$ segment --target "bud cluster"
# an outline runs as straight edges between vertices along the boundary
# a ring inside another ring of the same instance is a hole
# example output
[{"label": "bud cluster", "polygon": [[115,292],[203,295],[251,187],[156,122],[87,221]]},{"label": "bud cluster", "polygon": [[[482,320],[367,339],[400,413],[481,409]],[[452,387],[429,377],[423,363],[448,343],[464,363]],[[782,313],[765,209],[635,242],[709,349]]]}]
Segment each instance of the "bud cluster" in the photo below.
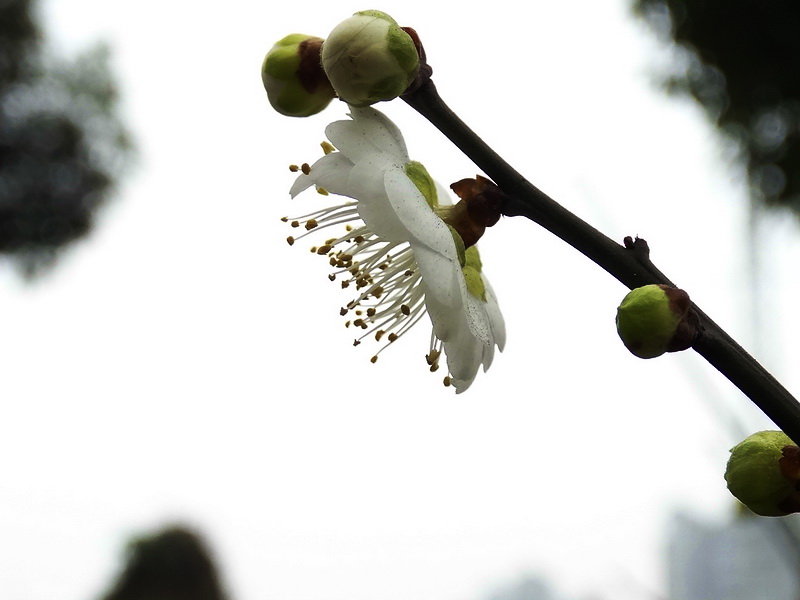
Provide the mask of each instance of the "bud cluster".
[{"label": "bud cluster", "polygon": [[308,116],[321,112],[335,96],[351,105],[360,107],[396,98],[408,89],[417,76],[420,66],[420,56],[415,39],[386,13],[374,10],[359,11],[335,27],[326,39],[300,34],[292,34],[279,41],[267,54],[262,65],[262,79],[271,104],[279,113],[290,116]]}]

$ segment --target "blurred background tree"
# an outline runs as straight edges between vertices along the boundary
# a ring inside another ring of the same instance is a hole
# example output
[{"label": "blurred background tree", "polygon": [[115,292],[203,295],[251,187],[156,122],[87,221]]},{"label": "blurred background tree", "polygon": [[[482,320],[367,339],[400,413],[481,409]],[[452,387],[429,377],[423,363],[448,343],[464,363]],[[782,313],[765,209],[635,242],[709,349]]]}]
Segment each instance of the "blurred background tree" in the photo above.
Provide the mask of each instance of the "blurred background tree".
[{"label": "blurred background tree", "polygon": [[131,542],[127,550],[126,563],[119,577],[112,585],[110,591],[103,596],[101,600],[227,600],[227,595],[223,590],[211,556],[205,545],[195,533],[183,527],[173,526],[150,536],[142,537]]},{"label": "blurred background tree", "polygon": [[108,198],[131,153],[129,137],[116,114],[117,90],[108,67],[109,49],[101,43],[69,61],[48,56],[35,17],[35,3],[30,0],[0,0],[0,253],[10,258],[26,276],[36,275],[53,262],[60,249],[91,232],[97,210]]},{"label": "blurred background tree", "polygon": [[660,35],[675,41],[684,60],[679,73],[667,78],[667,90],[691,95],[703,106],[708,116],[728,137],[736,142],[738,157],[746,166],[754,200],[773,206],[785,206],[800,214],[800,1],[789,0],[634,0],[635,11],[649,21]]}]

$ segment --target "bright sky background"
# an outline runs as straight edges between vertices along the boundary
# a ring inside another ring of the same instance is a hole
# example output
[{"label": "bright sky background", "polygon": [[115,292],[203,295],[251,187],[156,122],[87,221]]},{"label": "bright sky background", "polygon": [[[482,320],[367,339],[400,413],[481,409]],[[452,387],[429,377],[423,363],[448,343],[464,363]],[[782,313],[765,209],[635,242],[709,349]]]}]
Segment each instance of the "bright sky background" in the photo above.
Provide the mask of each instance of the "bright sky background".
[{"label": "bright sky background", "polygon": [[[309,120],[288,119],[270,111],[258,74],[261,60],[274,41],[293,31],[321,35],[358,9],[380,8],[420,33],[444,98],[475,130],[543,190],[615,239],[638,234],[650,242],[653,260],[748,348],[755,344],[748,304],[745,188],[697,106],[664,96],[652,82],[667,56],[623,2],[505,2],[453,12],[428,2],[386,0],[380,7],[312,0],[304,3],[151,1],[42,0],[46,26],[58,50],[73,51],[99,38],[110,40],[124,99],[124,116],[139,145],[139,163],[89,239],[68,253],[54,273],[27,287],[7,268],[0,273],[4,402],[0,430],[0,597],[9,600],[85,600],[101,593],[116,571],[124,539],[176,520],[200,528],[216,552],[235,600],[479,600],[495,587],[528,571],[544,573],[562,593],[628,600],[666,589],[660,554],[669,512],[679,506],[718,521],[730,517],[733,505],[721,480],[728,449],[736,440],[715,405],[745,417],[753,431],[766,426],[739,392],[692,352],[643,362],[627,354],[614,329],[615,308],[627,290],[576,252],[530,222],[505,218],[480,242],[485,267],[503,308],[508,329],[507,351],[458,398],[426,370],[427,323],[369,364],[373,348],[354,349],[337,311],[350,297],[328,281],[325,262],[283,241],[290,232],[278,217],[306,213],[326,200],[310,193],[290,202],[288,164],[316,160],[325,124],[346,114],[339,102]],[[791,389],[800,390],[792,333],[798,329],[796,267],[800,253],[796,224],[770,216],[763,315],[763,361]],[[380,107],[402,127],[412,156],[446,184],[478,171],[412,109],[398,101]]]}]

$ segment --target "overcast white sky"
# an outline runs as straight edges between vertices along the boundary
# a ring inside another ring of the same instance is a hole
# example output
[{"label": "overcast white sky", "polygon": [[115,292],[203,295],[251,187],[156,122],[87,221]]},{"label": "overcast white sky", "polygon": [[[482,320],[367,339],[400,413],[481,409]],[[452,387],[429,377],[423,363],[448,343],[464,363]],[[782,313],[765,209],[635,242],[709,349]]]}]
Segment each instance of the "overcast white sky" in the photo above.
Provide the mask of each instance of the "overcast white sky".
[{"label": "overcast white sky", "polygon": [[[327,280],[325,265],[298,246],[289,249],[281,216],[306,212],[326,201],[312,193],[290,202],[288,164],[317,159],[325,123],[345,117],[339,102],[312,118],[296,121],[271,112],[258,76],[261,60],[274,41],[293,31],[322,35],[356,10],[379,7],[421,34],[441,93],[457,112],[540,188],[617,240],[636,233],[650,241],[654,261],[736,337],[750,347],[744,243],[746,195],[736,171],[725,166],[719,144],[696,106],[662,96],[651,80],[666,56],[623,2],[514,3],[504,0],[458,12],[417,1],[368,6],[312,0],[301,4],[67,0],[42,1],[45,24],[58,49],[71,51],[100,38],[110,40],[124,98],[124,115],[139,145],[139,163],[91,238],[72,250],[52,274],[26,287],[6,268],[1,278],[4,398],[0,432],[0,597],[11,600],[83,600],[100,594],[114,573],[126,537],[175,520],[199,527],[217,552],[227,584],[236,600],[479,600],[488,590],[525,571],[543,572],[562,592],[622,599],[645,597],[632,583],[664,590],[660,551],[668,511],[680,505],[713,519],[727,519],[733,508],[721,475],[733,440],[706,397],[751,420],[753,413],[742,395],[691,352],[643,362],[626,353],[614,330],[615,308],[627,290],[586,259],[530,222],[504,218],[480,243],[485,267],[505,312],[508,348],[466,393],[457,397],[424,367],[429,329],[425,323],[370,365],[371,349],[354,348],[337,312],[349,298]],[[791,332],[796,330],[797,226],[770,217],[763,361],[792,389],[799,389]],[[404,130],[410,152],[445,184],[474,174],[477,170],[420,117],[400,101],[381,106]]]}]

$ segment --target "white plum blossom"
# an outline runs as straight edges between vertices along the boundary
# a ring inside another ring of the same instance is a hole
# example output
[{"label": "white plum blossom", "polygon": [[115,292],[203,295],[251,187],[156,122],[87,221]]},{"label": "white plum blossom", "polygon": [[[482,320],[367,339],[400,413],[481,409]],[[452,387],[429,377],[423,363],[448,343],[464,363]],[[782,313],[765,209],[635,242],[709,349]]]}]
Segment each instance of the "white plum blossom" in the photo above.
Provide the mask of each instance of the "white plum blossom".
[{"label": "white plum blossom", "polygon": [[[332,145],[323,143],[326,154],[309,167],[306,163],[290,191],[292,198],[313,185],[323,195],[334,194],[353,199],[294,219],[284,218],[295,227],[304,227],[306,235],[322,228],[340,226],[346,231],[311,250],[327,257],[335,271],[328,276],[332,280],[339,278],[343,288],[354,286],[359,294],[339,312],[350,319],[346,324],[363,330],[355,345],[369,336],[388,342],[381,350],[409,330],[427,311],[433,326],[427,361],[432,372],[439,368],[439,359],[443,350],[449,374],[443,381],[461,393],[471,385],[481,364],[486,371],[492,362],[495,345],[502,351],[505,341],[505,326],[494,292],[482,272],[476,247],[466,248],[457,233],[437,213],[445,214],[450,203],[447,191],[435,184],[421,164],[410,161],[402,135],[394,123],[375,109],[351,107],[351,119],[330,123],[325,132]],[[286,238],[291,245],[302,236]]]}]

